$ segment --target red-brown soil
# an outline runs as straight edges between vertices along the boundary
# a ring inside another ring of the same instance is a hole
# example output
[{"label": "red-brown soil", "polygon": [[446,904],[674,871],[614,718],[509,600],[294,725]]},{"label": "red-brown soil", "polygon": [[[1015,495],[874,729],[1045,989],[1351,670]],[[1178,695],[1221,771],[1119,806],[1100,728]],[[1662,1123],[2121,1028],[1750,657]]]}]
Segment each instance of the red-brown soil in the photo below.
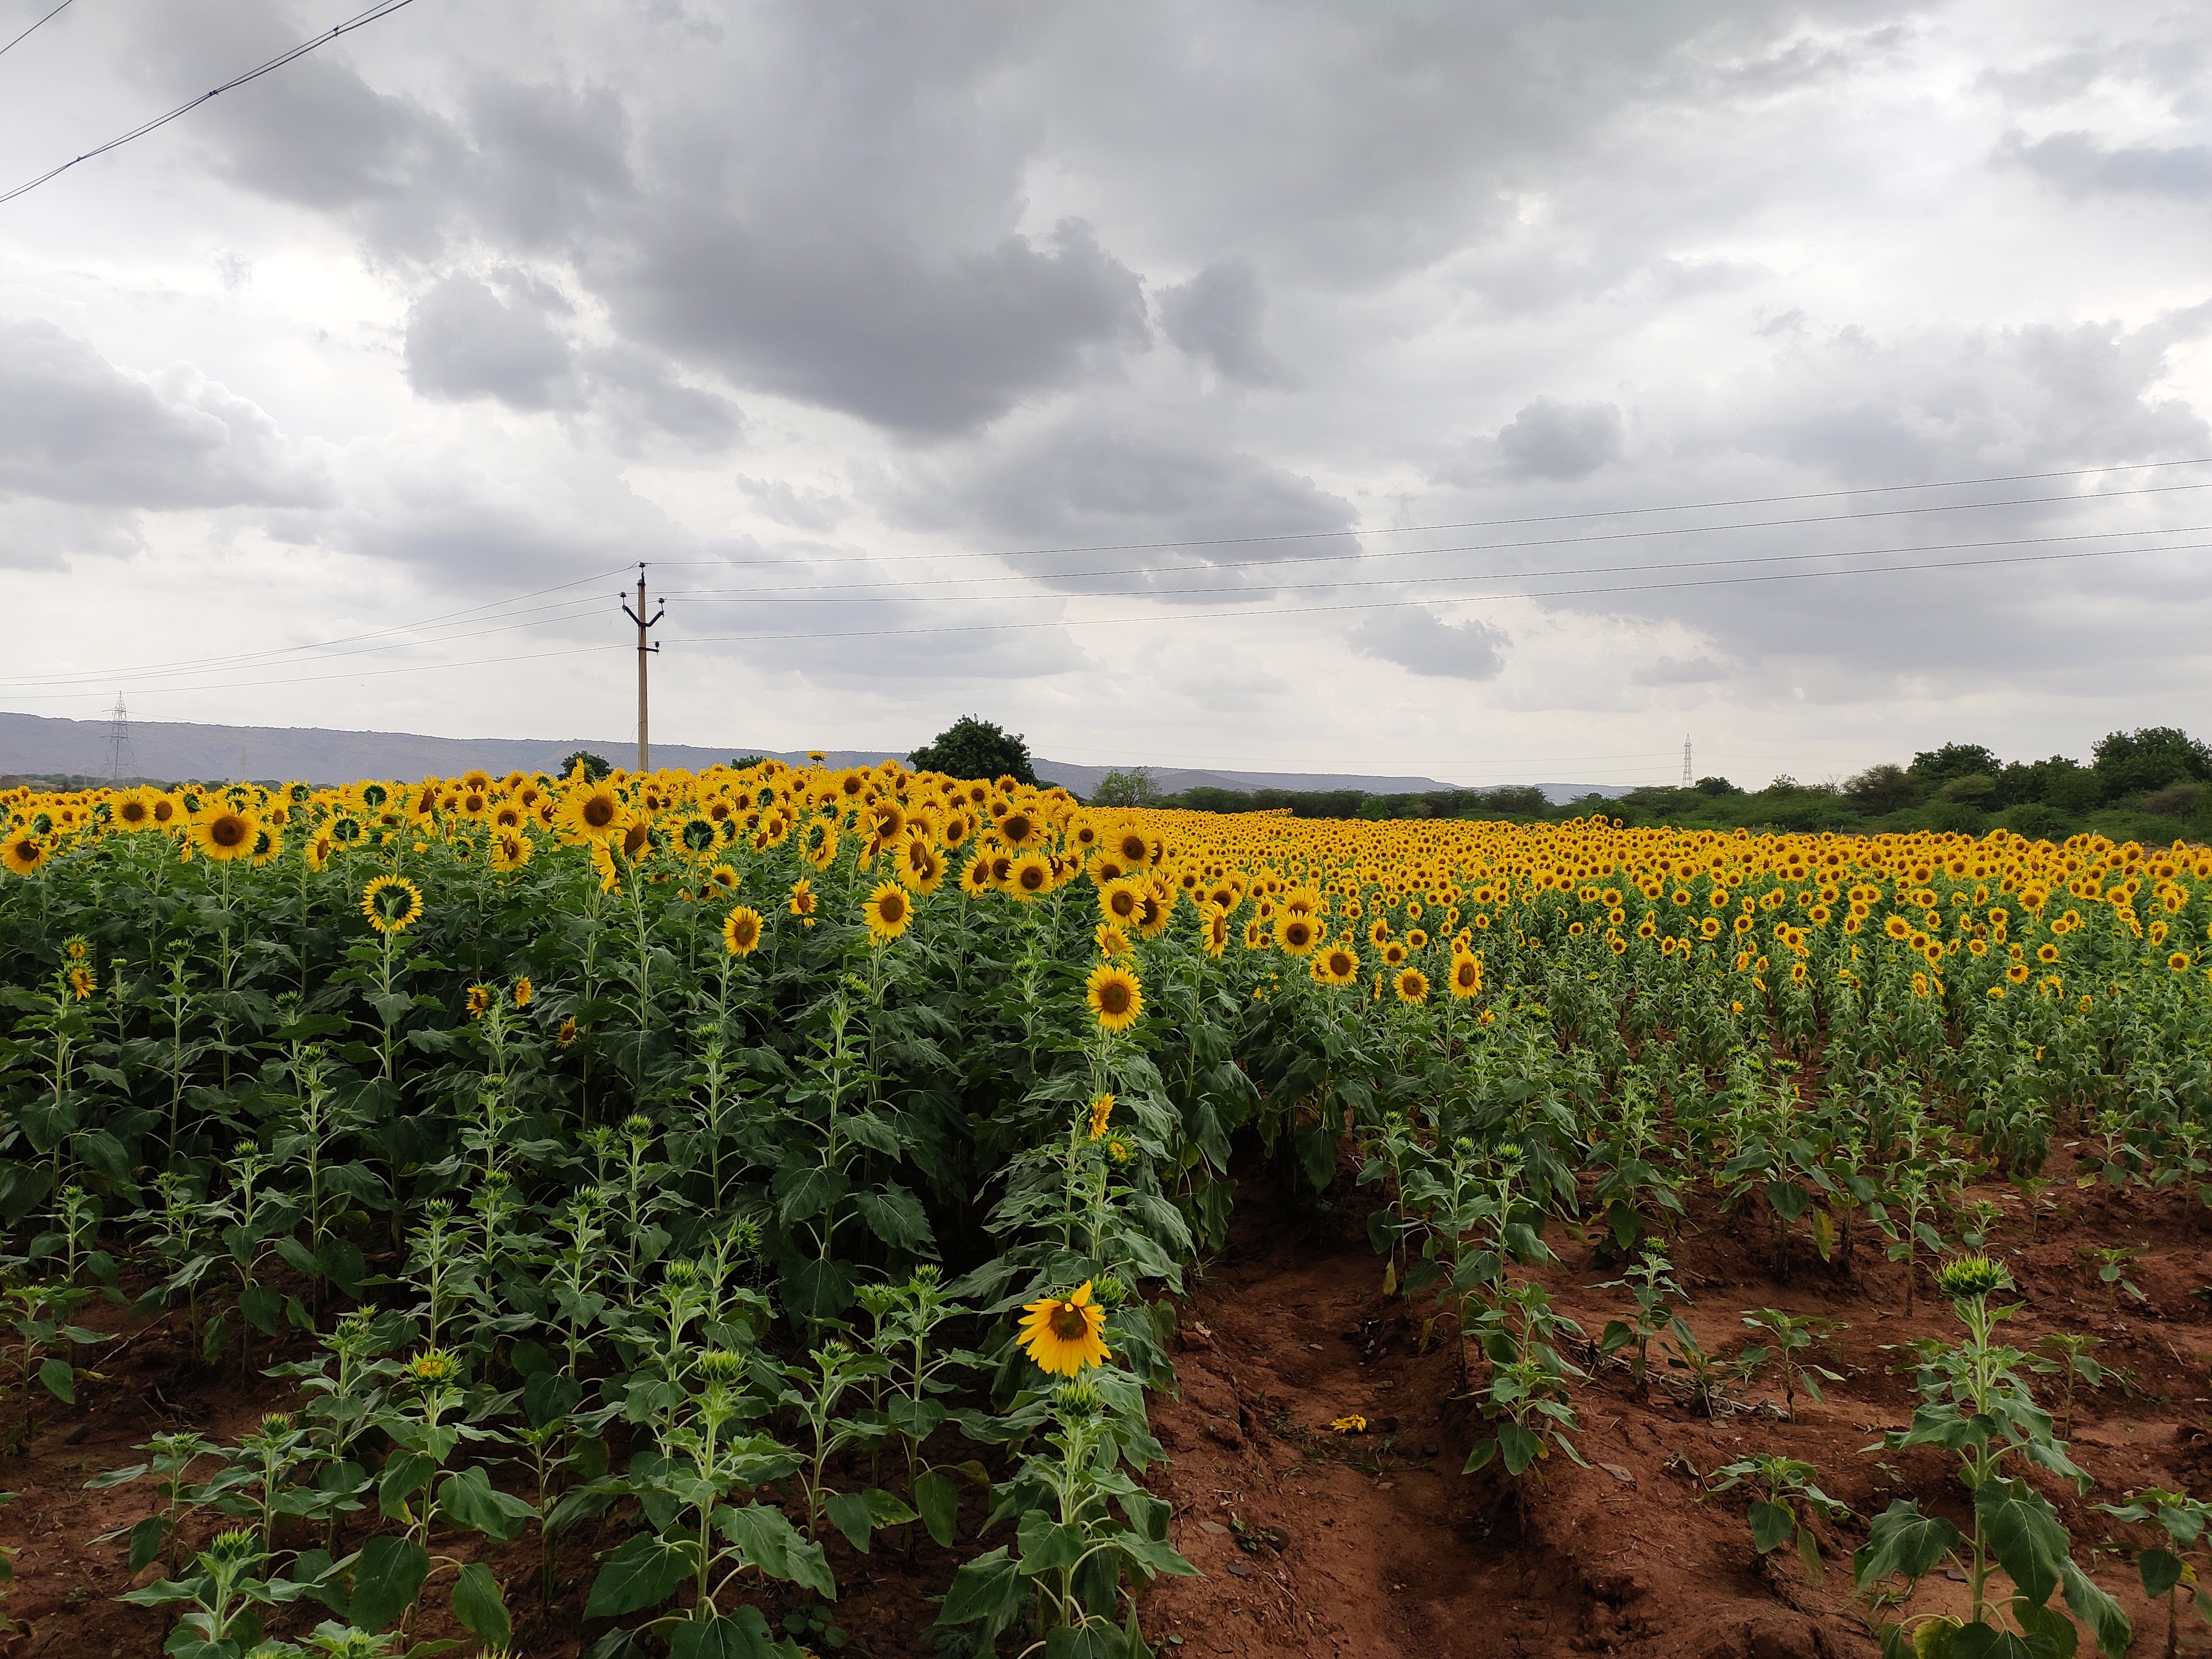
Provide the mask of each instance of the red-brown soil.
[{"label": "red-brown soil", "polygon": [[[1361,1220],[1380,1199],[1340,1182],[1324,1209],[1258,1168],[1243,1171],[1231,1247],[1194,1278],[1181,1316],[1180,1395],[1155,1402],[1155,1425],[1170,1459],[1150,1483],[1175,1503],[1174,1541],[1206,1576],[1161,1583],[1148,1595],[1144,1622],[1157,1651],[1182,1655],[1553,1656],[1619,1653],[1707,1659],[1871,1656],[1876,1650],[1851,1592],[1848,1559],[1869,1517],[1904,1492],[1957,1520],[1964,1512],[1948,1454],[1868,1451],[1911,1413],[1910,1377],[1895,1373],[1914,1338],[1958,1333],[1947,1308],[1926,1296],[1904,1317],[1901,1272],[1863,1238],[1851,1263],[1820,1264],[1801,1237],[1790,1281],[1775,1282],[1768,1225],[1697,1207],[1672,1251],[1701,1342],[1724,1353],[1754,1340],[1738,1316],[1766,1306],[1847,1322],[1813,1358],[1844,1377],[1784,1421],[1778,1389],[1755,1385],[1734,1411],[1707,1419],[1663,1384],[1638,1401],[1624,1368],[1603,1362],[1575,1395],[1587,1468],[1552,1457],[1520,1522],[1498,1472],[1459,1473],[1479,1423],[1463,1394],[1462,1352],[1424,1298],[1387,1297]],[[2014,1195],[1990,1241],[2019,1279],[2022,1314],[2005,1329],[2022,1346],[2045,1331],[2089,1332],[2130,1381],[2075,1394],[2072,1452],[2100,1484],[2086,1498],[2038,1474],[2074,1534],[2076,1555],[2137,1620],[2136,1654],[2160,1651],[2164,1620],[2143,1604],[2119,1528],[2093,1507],[2148,1484],[2212,1493],[2207,1366],[2212,1360],[2212,1214],[2191,1194],[2078,1189],[2062,1152],[2048,1211],[2031,1231]],[[149,1485],[88,1493],[87,1478],[139,1458],[132,1447],[159,1430],[191,1428],[232,1443],[278,1401],[265,1382],[189,1365],[166,1325],[156,1322],[94,1356],[75,1411],[46,1400],[27,1450],[0,1468],[0,1540],[15,1557],[3,1658],[153,1655],[167,1621],[109,1599],[124,1588],[122,1546],[89,1540],[151,1511]],[[926,1659],[934,1607],[982,1516],[969,1503],[957,1553],[882,1536],[866,1559],[831,1543],[848,1653]],[[1818,1586],[1789,1551],[1754,1563],[1741,1491],[1705,1498],[1702,1476],[1753,1449],[1804,1457],[1861,1520],[1818,1528],[1830,1570]],[[532,1546],[483,1553],[506,1583],[520,1654],[574,1659],[599,1632],[580,1617],[594,1552],[613,1542],[585,1528],[563,1550],[563,1594],[551,1610],[538,1604]],[[1595,1249],[1553,1229],[1561,1263],[1540,1273],[1557,1304],[1595,1336],[1620,1309]],[[2111,1307],[2077,1249],[2116,1242],[2149,1247],[2128,1273],[2148,1299]],[[420,1636],[458,1635],[434,1588]],[[1912,1605],[1936,1608],[1963,1590],[1938,1576]],[[1369,1419],[1364,1433],[1339,1435],[1328,1425],[1349,1413]]]}]

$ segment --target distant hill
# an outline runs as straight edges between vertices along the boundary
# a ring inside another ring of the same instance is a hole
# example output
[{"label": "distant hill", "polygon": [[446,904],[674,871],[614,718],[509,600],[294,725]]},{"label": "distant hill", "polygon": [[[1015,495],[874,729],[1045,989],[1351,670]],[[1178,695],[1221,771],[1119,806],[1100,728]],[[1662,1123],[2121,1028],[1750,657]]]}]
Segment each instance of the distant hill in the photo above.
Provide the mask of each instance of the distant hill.
[{"label": "distant hill", "polygon": [[[168,722],[132,721],[131,776],[162,780],[248,778],[333,784],[374,777],[411,780],[427,775],[452,775],[475,767],[493,773],[549,769],[580,748],[621,764],[635,753],[632,741],[605,739],[464,739],[404,733]],[[0,775],[106,776],[109,763],[107,723],[0,712]],[[1377,794],[1413,793],[1461,787],[1424,777],[1155,768],[1150,775],[1164,793],[1194,788],[1319,790],[1354,788]],[[736,743],[721,748],[657,743],[652,750],[654,764],[696,769],[752,754],[770,754],[790,763],[805,763],[806,751],[774,751]],[[1112,769],[1039,758],[1034,764],[1040,778],[1087,795]],[[863,765],[899,757],[880,750],[833,750],[826,757],[831,766]],[[1592,792],[1619,794],[1618,786],[1544,785],[1547,797],[1559,801]]]}]

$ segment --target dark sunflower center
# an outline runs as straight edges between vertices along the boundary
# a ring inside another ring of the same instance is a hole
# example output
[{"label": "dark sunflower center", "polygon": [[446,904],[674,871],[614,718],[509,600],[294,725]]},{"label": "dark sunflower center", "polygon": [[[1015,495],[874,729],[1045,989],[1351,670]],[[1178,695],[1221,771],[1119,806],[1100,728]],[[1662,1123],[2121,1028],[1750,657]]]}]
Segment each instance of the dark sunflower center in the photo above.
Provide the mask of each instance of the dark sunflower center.
[{"label": "dark sunflower center", "polygon": [[1118,1015],[1127,1011],[1130,1001],[1127,988],[1119,981],[1109,981],[1100,988],[1100,1005],[1109,1014]]},{"label": "dark sunflower center", "polygon": [[1062,1302],[1056,1304],[1048,1319],[1048,1326],[1053,1336],[1063,1341],[1071,1342],[1082,1340],[1088,1333],[1088,1322],[1082,1310],[1073,1303]]},{"label": "dark sunflower center", "polygon": [[210,839],[217,845],[226,848],[239,846],[245,839],[245,826],[242,821],[232,817],[227,816],[216,818],[210,826]]},{"label": "dark sunflower center", "polygon": [[614,815],[614,805],[611,800],[605,797],[594,797],[585,804],[582,813],[585,823],[594,828],[603,828],[611,822]]}]

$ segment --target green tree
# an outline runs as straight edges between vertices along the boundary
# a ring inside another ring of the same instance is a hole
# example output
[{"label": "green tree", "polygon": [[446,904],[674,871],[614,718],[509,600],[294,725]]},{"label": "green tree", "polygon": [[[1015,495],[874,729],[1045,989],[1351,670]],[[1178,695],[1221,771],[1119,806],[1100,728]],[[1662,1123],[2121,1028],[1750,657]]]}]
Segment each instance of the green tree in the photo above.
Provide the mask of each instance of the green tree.
[{"label": "green tree", "polygon": [[2154,727],[2108,734],[2094,749],[2094,769],[2100,775],[2107,799],[2154,790],[2178,781],[2212,781],[2212,748],[2174,727]]},{"label": "green tree", "polygon": [[562,761],[558,769],[559,775],[565,778],[571,775],[580,763],[583,768],[586,778],[591,781],[597,781],[609,775],[612,769],[610,763],[601,757],[590,751],[580,750],[572,753]]},{"label": "green tree", "polygon": [[1948,743],[1936,750],[1916,753],[1910,770],[1916,778],[1936,785],[1977,774],[1996,775],[2002,765],[1992,750],[1981,744]]},{"label": "green tree", "polygon": [[968,714],[908,757],[910,768],[916,771],[933,771],[959,779],[989,781],[1006,775],[1031,787],[1038,784],[1024,736],[1008,733],[997,725]]},{"label": "green tree", "polygon": [[1164,798],[1147,768],[1139,767],[1126,769],[1109,769],[1089,797],[1089,804],[1095,806],[1139,807],[1155,805]]},{"label": "green tree", "polygon": [[1919,787],[1911,775],[1903,768],[1887,763],[1873,766],[1846,781],[1844,793],[1863,810],[1870,814],[1882,815],[1913,805],[1919,797]]}]

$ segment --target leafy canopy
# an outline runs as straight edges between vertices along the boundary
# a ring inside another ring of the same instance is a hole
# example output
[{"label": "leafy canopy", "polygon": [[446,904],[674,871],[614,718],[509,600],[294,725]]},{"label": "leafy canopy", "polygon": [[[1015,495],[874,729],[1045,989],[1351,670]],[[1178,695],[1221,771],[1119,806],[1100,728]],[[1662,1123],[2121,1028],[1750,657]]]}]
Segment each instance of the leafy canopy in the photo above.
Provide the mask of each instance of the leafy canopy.
[{"label": "leafy canopy", "polygon": [[917,771],[933,771],[959,779],[990,781],[1006,775],[1029,787],[1038,785],[1024,736],[1008,733],[997,725],[968,714],[908,757],[910,768]]}]

